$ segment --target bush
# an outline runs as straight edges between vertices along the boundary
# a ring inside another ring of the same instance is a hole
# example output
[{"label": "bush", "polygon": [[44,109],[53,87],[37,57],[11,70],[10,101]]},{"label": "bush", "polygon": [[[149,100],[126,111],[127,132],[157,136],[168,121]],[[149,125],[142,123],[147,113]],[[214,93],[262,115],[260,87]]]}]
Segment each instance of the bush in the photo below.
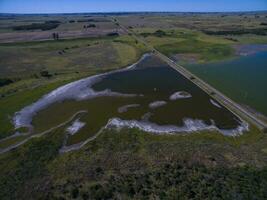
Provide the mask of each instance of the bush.
[{"label": "bush", "polygon": [[45,71],[41,71],[40,74],[42,77],[50,78],[52,76],[48,71],[44,70]]},{"label": "bush", "polygon": [[113,33],[108,33],[107,36],[119,36],[119,33],[115,32],[111,32]]},{"label": "bush", "polygon": [[254,29],[245,29],[229,30],[221,30],[217,31],[205,30],[201,31],[204,32],[205,34],[212,35],[239,35],[248,34],[263,35],[267,35],[267,28],[256,28]]},{"label": "bush", "polygon": [[84,25],[84,28],[96,28],[96,25],[94,24],[90,24],[88,25]]},{"label": "bush", "polygon": [[158,31],[154,32],[153,36],[154,35],[158,37],[162,37],[167,35],[164,31],[160,30],[156,30]]},{"label": "bush", "polygon": [[4,78],[0,78],[0,87],[13,83],[14,81],[10,79]]},{"label": "bush", "polygon": [[167,35],[166,32],[165,32],[161,30],[158,30],[153,33],[141,33],[140,35],[144,36],[142,37],[154,36],[158,37],[162,37]]}]

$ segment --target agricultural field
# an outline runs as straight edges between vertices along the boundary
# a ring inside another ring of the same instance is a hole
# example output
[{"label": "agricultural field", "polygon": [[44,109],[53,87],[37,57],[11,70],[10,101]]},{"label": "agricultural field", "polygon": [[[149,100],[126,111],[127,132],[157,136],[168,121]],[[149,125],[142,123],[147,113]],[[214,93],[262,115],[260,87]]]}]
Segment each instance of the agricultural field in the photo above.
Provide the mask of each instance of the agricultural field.
[{"label": "agricultural field", "polygon": [[263,12],[257,13],[251,13],[216,13],[212,14],[208,13],[191,14],[187,13],[160,14],[150,15],[134,15],[118,17],[118,20],[134,32],[144,37],[146,41],[160,51],[167,55],[172,56],[183,63],[199,63],[215,61],[232,58],[236,56],[234,47],[243,44],[267,44],[267,32],[266,17],[267,13]]},{"label": "agricultural field", "polygon": [[17,42],[33,41],[48,40],[53,39],[53,33],[58,34],[59,38],[63,39],[68,38],[95,37],[100,36],[104,36],[110,33],[117,32],[123,33],[117,27],[111,20],[104,16],[77,15],[34,15],[36,16],[28,15],[15,15],[7,16],[3,15],[5,16],[0,16],[0,43]]},{"label": "agricultural field", "polygon": [[[226,83],[213,81],[218,74],[212,70],[208,77],[200,68],[216,66],[219,62],[230,62],[243,56],[244,52],[249,55],[265,51],[267,47],[267,12],[247,12],[245,13],[114,13],[98,14],[10,15],[0,14],[0,189],[0,199],[267,199],[267,141],[266,128],[262,129],[238,116],[183,76],[154,54],[150,46],[172,59],[173,63],[181,64],[214,87],[230,91]],[[250,96],[244,96],[247,100],[242,106],[255,108],[254,100],[249,101]],[[15,119],[30,115],[30,122],[22,120],[20,125]],[[240,78],[244,82],[233,89],[243,92],[242,85],[251,84]],[[222,80],[236,80],[221,72]],[[122,120],[112,126],[112,119],[116,121],[120,116]],[[258,109],[265,109],[261,98]],[[180,122],[186,124],[180,129],[176,129]],[[238,99],[238,103],[244,103],[241,94]],[[227,93],[233,99],[232,93],[238,94],[234,90]],[[262,81],[258,80],[257,87],[261,88]],[[264,92],[256,98],[267,97]],[[132,122],[128,127],[120,124]],[[263,120],[267,121],[264,114],[260,114]],[[149,123],[150,119],[159,124]],[[256,109],[252,112],[262,112]],[[137,40],[133,35],[142,39]]]}]

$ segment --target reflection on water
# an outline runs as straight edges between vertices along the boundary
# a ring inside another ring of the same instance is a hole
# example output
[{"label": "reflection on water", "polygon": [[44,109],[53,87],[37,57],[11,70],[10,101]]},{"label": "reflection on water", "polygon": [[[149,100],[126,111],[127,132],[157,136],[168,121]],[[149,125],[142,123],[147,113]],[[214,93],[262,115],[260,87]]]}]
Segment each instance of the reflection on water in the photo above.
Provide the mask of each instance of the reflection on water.
[{"label": "reflection on water", "polygon": [[56,103],[41,111],[34,117],[33,122],[34,127],[39,131],[56,125],[67,119],[79,110],[88,110],[88,113],[79,119],[84,125],[79,132],[69,137],[68,145],[78,143],[97,133],[100,129],[108,124],[109,127],[120,127],[125,126],[138,128],[149,132],[164,133],[189,132],[208,129],[217,129],[222,133],[228,135],[235,135],[241,133],[244,124],[235,116],[197,87],[173,69],[154,56],[148,56],[135,66],[134,68],[105,75],[102,79],[91,86],[95,92],[107,90],[120,94],[135,94],[137,95],[113,96],[98,96],[92,99],[82,100],[78,101],[72,100],[67,100],[60,103]]}]

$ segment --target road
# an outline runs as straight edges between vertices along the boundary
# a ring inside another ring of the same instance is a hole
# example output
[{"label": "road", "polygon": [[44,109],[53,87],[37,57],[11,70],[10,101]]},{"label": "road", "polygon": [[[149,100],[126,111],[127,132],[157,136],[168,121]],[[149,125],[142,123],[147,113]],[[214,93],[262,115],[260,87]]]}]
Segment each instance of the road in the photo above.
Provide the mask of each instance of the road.
[{"label": "road", "polygon": [[235,115],[244,120],[248,122],[249,122],[257,127],[261,130],[266,130],[267,126],[266,123],[259,119],[252,113],[246,110],[238,104],[208,84],[198,77],[187,70],[182,66],[176,63],[172,60],[160,52],[151,45],[146,42],[142,37],[138,36],[132,31],[127,28],[121,24],[119,22],[116,18],[113,18],[114,22],[122,29],[136,40],[143,44],[156,55],[171,66],[171,67],[177,71],[200,88],[204,91],[210,96],[215,99],[224,106]]}]

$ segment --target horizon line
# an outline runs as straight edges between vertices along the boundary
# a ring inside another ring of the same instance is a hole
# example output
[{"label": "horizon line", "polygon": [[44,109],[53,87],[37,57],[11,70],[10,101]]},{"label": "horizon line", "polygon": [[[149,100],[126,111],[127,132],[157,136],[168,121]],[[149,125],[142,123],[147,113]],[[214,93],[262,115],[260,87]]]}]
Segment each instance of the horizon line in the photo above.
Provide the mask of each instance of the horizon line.
[{"label": "horizon line", "polygon": [[17,12],[19,13],[11,12],[0,12],[0,14],[7,14],[28,15],[26,14],[32,15],[37,14],[35,15],[50,14],[102,14],[123,13],[240,13],[259,12],[267,12],[267,10],[250,10],[242,11],[235,10],[237,11],[111,11],[89,12],[46,12],[34,13],[36,12],[31,13],[27,12],[23,13]]}]

